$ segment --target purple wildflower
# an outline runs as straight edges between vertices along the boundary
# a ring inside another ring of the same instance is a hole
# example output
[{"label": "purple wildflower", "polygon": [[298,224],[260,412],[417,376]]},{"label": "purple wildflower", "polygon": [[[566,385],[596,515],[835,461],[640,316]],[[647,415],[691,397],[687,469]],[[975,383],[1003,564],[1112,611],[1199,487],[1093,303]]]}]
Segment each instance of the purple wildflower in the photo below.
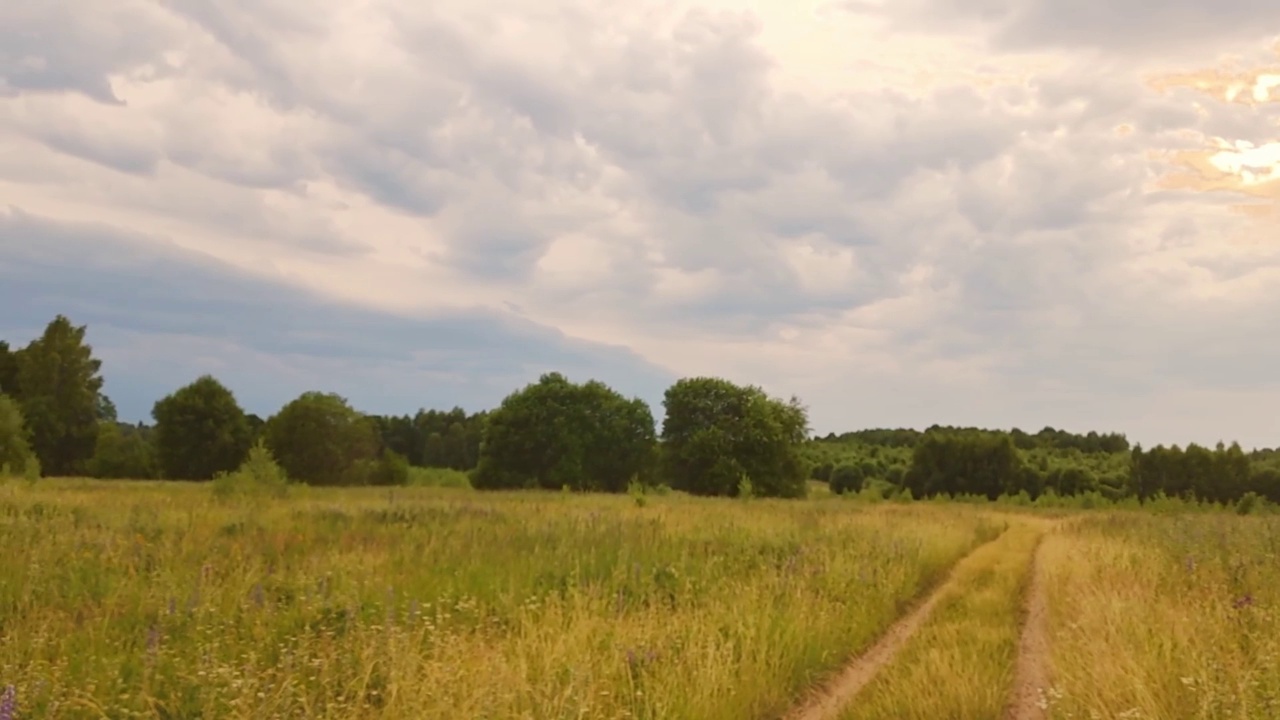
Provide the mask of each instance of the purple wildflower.
[{"label": "purple wildflower", "polygon": [[8,685],[0,697],[0,720],[15,720],[17,709],[16,690],[14,686]]},{"label": "purple wildflower", "polygon": [[1251,606],[1254,604],[1254,599],[1251,594],[1247,594],[1233,601],[1233,606],[1236,610]]}]

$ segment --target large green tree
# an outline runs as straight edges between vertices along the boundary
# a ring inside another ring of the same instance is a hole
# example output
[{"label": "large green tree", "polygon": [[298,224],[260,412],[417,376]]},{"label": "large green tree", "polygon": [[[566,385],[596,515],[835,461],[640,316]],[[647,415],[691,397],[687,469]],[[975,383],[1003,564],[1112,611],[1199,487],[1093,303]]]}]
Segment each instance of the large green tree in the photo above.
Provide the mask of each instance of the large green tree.
[{"label": "large green tree", "polygon": [[674,488],[700,495],[736,496],[746,479],[756,495],[780,497],[803,497],[806,492],[807,464],[801,452],[808,433],[807,410],[794,398],[787,402],[769,397],[760,387],[740,386],[720,378],[698,377],[679,380],[666,391],[664,398],[665,416],[662,432],[662,458],[664,474]]},{"label": "large green tree", "polygon": [[161,473],[169,480],[209,480],[222,472],[229,472],[239,467],[246,457],[251,443],[251,432],[247,417],[231,391],[213,377],[205,375],[157,402],[151,411],[155,422],[154,440]]},{"label": "large green tree", "polygon": [[98,421],[105,404],[101,393],[103,381],[100,375],[101,362],[93,356],[92,349],[85,341],[85,326],[73,326],[65,316],[60,315],[47,326],[43,335],[17,354],[17,383],[20,393],[18,397],[30,432],[32,446],[46,475],[71,475],[83,471],[85,464],[93,455],[98,433]]},{"label": "large green tree", "polygon": [[345,399],[335,394],[308,392],[288,404],[276,415],[267,421],[263,435],[266,445],[291,480],[316,485],[355,485],[370,483],[369,473],[373,462],[379,455],[379,439],[373,421],[352,408]]},{"label": "large green tree", "polygon": [[640,399],[628,399],[598,381],[574,384],[558,373],[551,373],[507,397],[487,418],[473,485],[481,489],[534,487],[548,489],[567,487],[580,491],[622,492],[652,466],[655,439],[655,423],[649,407]]},{"label": "large green tree", "polygon": [[0,470],[7,466],[11,473],[17,475],[22,474],[32,456],[23,415],[17,402],[5,394],[0,394]]}]

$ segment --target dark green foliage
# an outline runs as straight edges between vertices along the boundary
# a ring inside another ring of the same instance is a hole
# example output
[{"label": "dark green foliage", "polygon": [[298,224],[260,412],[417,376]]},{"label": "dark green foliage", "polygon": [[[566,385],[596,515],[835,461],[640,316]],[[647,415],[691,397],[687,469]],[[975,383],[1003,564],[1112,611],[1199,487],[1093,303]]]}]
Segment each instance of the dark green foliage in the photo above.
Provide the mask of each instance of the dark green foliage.
[{"label": "dark green foliage", "polygon": [[376,426],[383,447],[406,457],[411,466],[446,468],[463,471],[475,468],[478,463],[481,438],[487,413],[468,414],[459,407],[448,411],[420,410],[413,416],[371,416]]},{"label": "dark green foliage", "polygon": [[811,469],[810,478],[816,480],[823,482],[830,482],[832,478],[832,474],[835,467],[830,461],[825,462],[813,462]]},{"label": "dark green foliage", "polygon": [[261,438],[265,429],[265,420],[256,414],[250,413],[246,415],[246,421],[249,431],[252,443],[257,443]]},{"label": "dark green foliage", "polygon": [[861,465],[846,464],[837,466],[831,473],[830,480],[830,488],[832,492],[837,494],[856,493],[862,490],[868,476]]},{"label": "dark green foliage", "polygon": [[0,393],[15,399],[20,397],[19,378],[19,355],[20,351],[12,350],[7,341],[0,341]]},{"label": "dark green foliage", "polygon": [[205,375],[156,403],[152,412],[155,422],[155,445],[160,471],[166,479],[183,480],[212,480],[217,474],[236,470],[244,461],[252,442],[251,431],[247,418],[231,391],[211,376]]},{"label": "dark green foliage", "polygon": [[288,404],[267,422],[264,434],[266,446],[291,480],[314,485],[360,485],[368,481],[366,461],[374,460],[378,456],[379,442],[373,423],[365,416],[351,408],[345,399],[335,394],[308,392]]},{"label": "dark green foliage", "polygon": [[[1129,448],[1128,439],[1122,434],[1089,432],[1083,435],[1047,427],[1034,434],[1029,434],[1015,427],[1007,433],[1016,447],[1021,450],[1043,449],[1048,450],[1075,450],[1088,454],[1096,453],[1107,454],[1127,452]],[[915,448],[931,434],[944,433],[982,433],[991,431],[970,427],[955,427],[934,425],[924,431],[912,429],[871,429],[844,433],[839,435],[829,434],[820,442],[847,442],[854,441],[867,445],[894,448]]]},{"label": "dark green foliage", "polygon": [[159,476],[157,457],[150,433],[142,428],[114,422],[101,422],[94,455],[87,464],[87,474],[92,477],[104,479],[153,479]]},{"label": "dark green foliage", "polygon": [[667,389],[664,400],[666,412],[662,433],[663,474],[673,488],[698,495],[736,496],[744,478],[748,480],[755,495],[765,497],[803,497],[806,491],[807,464],[801,450],[808,431],[807,413],[794,397],[790,403],[769,398],[759,387],[736,385],[726,380],[706,377],[682,379]]},{"label": "dark green foliage", "polygon": [[1191,498],[1223,503],[1232,502],[1252,491],[1267,498],[1274,489],[1263,465],[1253,465],[1249,458],[1236,443],[1226,448],[1220,443],[1214,451],[1191,443],[1184,451],[1177,446],[1168,447],[1158,446],[1145,452],[1138,446],[1130,455],[1131,464],[1128,487],[1142,500],[1159,493],[1172,497]]},{"label": "dark green foliage", "polygon": [[43,335],[29,344],[17,356],[17,386],[20,391],[18,396],[30,435],[32,448],[40,462],[44,474],[52,476],[74,475],[83,471],[86,463],[92,456],[97,442],[98,422],[103,406],[100,395],[103,383],[100,373],[101,362],[93,357],[91,347],[85,343],[85,327],[72,325],[66,317],[60,315],[46,327]]},{"label": "dark green foliage", "polygon": [[1023,461],[1010,437],[1006,434],[972,431],[940,431],[928,433],[915,449],[911,467],[906,475],[904,485],[917,498],[932,497],[940,493],[954,495],[958,494],[981,495],[993,500],[1006,493],[1015,494],[1020,490],[1019,483],[1023,476]]},{"label": "dark green foliage", "polygon": [[10,473],[16,476],[22,474],[32,456],[32,452],[28,440],[27,432],[22,414],[17,402],[8,396],[0,393],[0,470],[7,467]]},{"label": "dark green foliage", "polygon": [[543,488],[556,490],[565,487],[580,491],[624,492],[633,478],[643,475],[652,463],[655,438],[654,421],[649,407],[639,399],[627,399],[597,380],[575,385],[559,373],[544,374],[539,381],[508,396],[486,421],[478,466],[473,476],[473,485],[479,489]]}]

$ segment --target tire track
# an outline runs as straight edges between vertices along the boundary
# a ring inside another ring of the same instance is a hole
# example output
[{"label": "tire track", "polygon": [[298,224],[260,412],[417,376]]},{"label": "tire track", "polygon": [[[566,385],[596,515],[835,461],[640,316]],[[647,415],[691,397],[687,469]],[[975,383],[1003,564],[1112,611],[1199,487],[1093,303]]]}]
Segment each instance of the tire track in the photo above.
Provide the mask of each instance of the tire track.
[{"label": "tire track", "polygon": [[950,593],[955,583],[956,571],[961,565],[970,563],[979,550],[1004,537],[1007,530],[995,538],[975,548],[954,565],[943,582],[929,594],[927,598],[906,615],[898,620],[867,650],[848,663],[834,679],[830,680],[804,702],[784,715],[782,720],[830,720],[837,717],[851,699],[869,683],[885,665],[891,662],[932,613],[939,602]]},{"label": "tire track", "polygon": [[1047,702],[1046,693],[1050,687],[1049,658],[1048,605],[1041,567],[1044,542],[1042,538],[1033,556],[1030,569],[1030,579],[1026,595],[1024,620],[1015,669],[1015,677],[1009,703],[1004,714],[1004,720],[1043,720],[1047,715]]}]

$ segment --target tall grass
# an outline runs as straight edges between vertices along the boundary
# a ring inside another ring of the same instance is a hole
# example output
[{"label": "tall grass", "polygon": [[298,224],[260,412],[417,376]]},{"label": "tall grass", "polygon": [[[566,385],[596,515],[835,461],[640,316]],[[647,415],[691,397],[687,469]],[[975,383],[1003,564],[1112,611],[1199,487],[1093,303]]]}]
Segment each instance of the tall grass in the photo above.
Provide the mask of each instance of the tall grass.
[{"label": "tall grass", "polygon": [[585,497],[546,493],[480,495],[440,488],[307,490],[251,503],[216,503],[208,486],[50,481],[0,486],[0,548],[0,620],[0,686],[13,683],[24,717],[413,718],[739,718],[777,716],[806,687],[867,644],[961,555],[996,532],[978,510],[925,506],[859,507],[845,503],[700,500],[677,495],[649,497],[643,508],[627,497]]},{"label": "tall grass", "polygon": [[935,611],[902,651],[851,704],[841,720],[879,720],[885,718],[908,720],[999,720],[1011,690],[1020,629],[1021,609],[1035,547],[1047,526],[1046,521],[1019,517],[1002,537],[962,560]]},{"label": "tall grass", "polygon": [[1053,641],[1054,690],[1050,695],[1052,718],[1247,719],[1280,718],[1280,517],[1240,517],[1222,514],[1160,518],[1126,512],[1078,519],[1071,532],[1046,539],[1045,555]]}]

